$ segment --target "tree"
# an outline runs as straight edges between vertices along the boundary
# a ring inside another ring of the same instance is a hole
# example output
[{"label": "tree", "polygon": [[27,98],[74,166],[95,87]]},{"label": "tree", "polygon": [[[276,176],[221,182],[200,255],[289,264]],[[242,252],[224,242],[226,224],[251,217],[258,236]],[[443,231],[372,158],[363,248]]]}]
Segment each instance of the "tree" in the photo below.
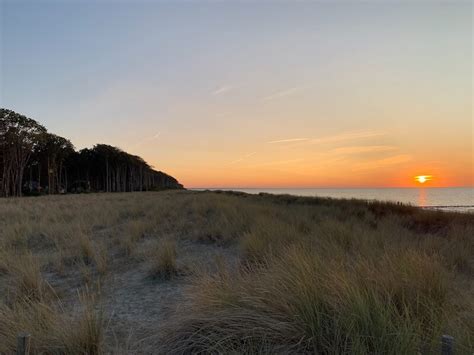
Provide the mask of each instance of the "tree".
[{"label": "tree", "polygon": [[41,177],[46,177],[43,181],[47,181],[48,193],[51,194],[67,191],[68,176],[65,164],[68,157],[75,152],[72,143],[67,139],[45,131],[39,138],[39,142],[36,148],[34,156],[31,163],[31,170],[36,164],[38,172],[38,185],[40,185]]},{"label": "tree", "polygon": [[139,156],[131,155],[116,147],[104,144],[97,144],[91,149],[83,149],[76,152],[72,143],[67,139],[48,132],[44,127],[31,119],[7,109],[0,109],[0,196],[21,196],[23,191],[30,193],[40,193],[47,190],[49,194],[66,192],[91,191],[119,192],[138,191],[167,188],[183,188],[176,179],[164,173],[156,171]]},{"label": "tree", "polygon": [[0,109],[0,168],[2,173],[0,191],[0,196],[21,196],[22,194],[24,171],[34,150],[39,143],[41,134],[45,133],[46,129],[34,120],[6,109]]}]

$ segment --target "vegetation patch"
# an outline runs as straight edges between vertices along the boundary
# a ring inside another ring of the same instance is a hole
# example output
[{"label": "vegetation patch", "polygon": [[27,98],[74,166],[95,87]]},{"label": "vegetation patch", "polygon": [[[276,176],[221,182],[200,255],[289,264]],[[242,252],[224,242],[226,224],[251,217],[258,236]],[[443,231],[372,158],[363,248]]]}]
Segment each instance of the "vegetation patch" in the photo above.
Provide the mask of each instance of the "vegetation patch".
[{"label": "vegetation patch", "polygon": [[[164,191],[146,193],[69,195],[0,200],[0,353],[16,352],[16,335],[21,331],[32,334],[32,353],[96,354],[101,353],[351,353],[365,354],[440,353],[440,337],[445,333],[454,337],[456,354],[472,353],[474,348],[474,292],[474,215],[432,211],[388,203],[219,192]],[[203,236],[214,236],[211,242]]]},{"label": "vegetation patch", "polygon": [[177,256],[176,247],[176,242],[167,240],[162,242],[158,243],[151,252],[149,258],[150,256],[151,267],[149,273],[151,277],[155,279],[168,280],[172,278],[177,275],[178,270],[176,260]]}]

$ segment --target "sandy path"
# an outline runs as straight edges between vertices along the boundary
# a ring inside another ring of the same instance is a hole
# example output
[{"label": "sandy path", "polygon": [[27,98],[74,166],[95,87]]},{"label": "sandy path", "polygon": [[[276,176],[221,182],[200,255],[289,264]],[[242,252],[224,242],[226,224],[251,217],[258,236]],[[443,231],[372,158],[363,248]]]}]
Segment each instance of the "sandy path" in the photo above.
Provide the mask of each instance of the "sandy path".
[{"label": "sandy path", "polygon": [[[158,337],[160,327],[166,324],[177,308],[184,305],[186,301],[185,294],[186,287],[190,285],[194,274],[199,271],[216,272],[216,259],[224,260],[230,267],[238,264],[238,253],[234,247],[222,247],[211,244],[198,243],[184,240],[177,243],[179,275],[170,280],[154,280],[148,277],[149,263],[145,261],[121,266],[106,278],[102,291],[102,305],[108,320],[107,332],[110,343],[114,343],[119,349],[134,349],[142,341],[149,346],[153,345],[153,339]],[[145,242],[143,249],[147,247]]]}]

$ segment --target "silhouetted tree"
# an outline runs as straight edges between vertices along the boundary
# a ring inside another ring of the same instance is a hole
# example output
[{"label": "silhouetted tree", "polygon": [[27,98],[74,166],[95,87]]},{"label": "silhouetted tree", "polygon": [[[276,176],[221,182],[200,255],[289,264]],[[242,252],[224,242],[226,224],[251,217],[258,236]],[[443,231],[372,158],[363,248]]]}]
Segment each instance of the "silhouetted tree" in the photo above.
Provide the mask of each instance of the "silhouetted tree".
[{"label": "silhouetted tree", "polygon": [[[37,167],[38,175],[38,186],[43,176],[43,181],[47,181],[48,193],[51,194],[67,191],[68,187],[68,176],[66,166],[64,164],[69,155],[74,153],[74,147],[70,141],[65,138],[46,132],[41,135],[30,165],[30,169],[33,170],[35,165]],[[30,173],[30,182],[29,186],[31,191],[33,173]]]},{"label": "silhouetted tree", "polygon": [[46,129],[35,121],[31,119],[7,109],[0,109],[0,168],[2,172],[0,192],[0,196],[21,196],[22,192],[24,172],[29,160],[40,140],[41,135],[46,132]]},{"label": "silhouetted tree", "polygon": [[97,144],[91,149],[83,149],[76,152],[71,142],[67,139],[51,133],[35,121],[10,110],[0,109],[0,170],[2,174],[0,178],[0,196],[21,196],[23,190],[29,193],[40,193],[47,190],[49,194],[65,192],[94,191],[116,192],[137,191],[170,188],[183,188],[176,179],[160,171],[156,171],[144,161],[141,157],[129,154],[116,147],[104,144]]}]

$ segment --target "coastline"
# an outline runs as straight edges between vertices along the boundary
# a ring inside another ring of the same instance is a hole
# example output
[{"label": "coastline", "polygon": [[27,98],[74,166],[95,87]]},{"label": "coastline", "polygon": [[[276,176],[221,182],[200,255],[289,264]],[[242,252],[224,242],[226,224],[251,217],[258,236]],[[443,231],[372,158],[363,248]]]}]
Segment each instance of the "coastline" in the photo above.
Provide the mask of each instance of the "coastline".
[{"label": "coastline", "polygon": [[277,195],[289,195],[305,197],[323,197],[350,199],[357,199],[369,201],[375,201],[399,203],[427,209],[432,209],[468,213],[474,213],[474,187],[455,187],[451,188],[433,187],[405,187],[403,188],[190,188],[189,191],[234,191],[252,194],[267,193]]}]

